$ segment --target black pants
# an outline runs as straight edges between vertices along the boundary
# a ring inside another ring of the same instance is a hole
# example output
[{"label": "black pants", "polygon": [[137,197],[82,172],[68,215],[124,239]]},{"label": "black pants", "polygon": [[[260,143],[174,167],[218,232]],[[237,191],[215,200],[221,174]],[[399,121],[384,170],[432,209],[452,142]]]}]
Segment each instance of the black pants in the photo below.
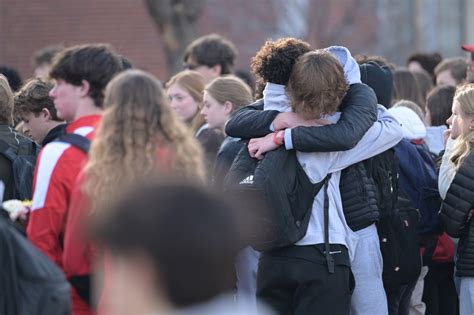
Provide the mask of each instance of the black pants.
[{"label": "black pants", "polygon": [[411,297],[417,282],[417,279],[412,283],[407,285],[403,285],[396,287],[388,288],[386,287],[385,289],[387,297],[387,300],[389,315],[409,315]]},{"label": "black pants", "polygon": [[335,272],[331,274],[328,270],[324,253],[324,245],[313,245],[311,246],[294,246],[263,253],[260,258],[257,279],[257,295],[260,299],[271,307],[279,314],[285,315],[292,314],[298,315],[313,314],[349,315],[350,311],[350,303],[351,295],[355,286],[354,278],[350,269],[350,261],[346,247],[339,245],[331,245],[331,252],[335,262]]},{"label": "black pants", "polygon": [[457,314],[458,298],[453,278],[454,272],[454,263],[442,263],[434,265],[434,264],[429,266],[429,271],[424,280],[424,290],[422,299],[426,306],[426,315],[453,315]]}]

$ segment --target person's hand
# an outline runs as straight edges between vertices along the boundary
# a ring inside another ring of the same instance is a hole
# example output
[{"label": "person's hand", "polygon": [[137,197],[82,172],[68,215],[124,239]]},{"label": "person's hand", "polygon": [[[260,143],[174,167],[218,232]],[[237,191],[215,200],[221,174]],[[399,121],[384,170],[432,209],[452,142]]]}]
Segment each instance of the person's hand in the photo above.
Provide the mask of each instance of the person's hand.
[{"label": "person's hand", "polygon": [[14,221],[18,220],[21,222],[25,222],[27,221],[30,210],[30,208],[25,206],[24,207],[15,211],[10,212],[9,215],[11,220]]},{"label": "person's hand", "polygon": [[282,130],[288,128],[292,128],[302,126],[306,127],[319,126],[331,124],[333,123],[328,120],[324,119],[317,119],[307,120],[303,118],[299,115],[293,112],[285,112],[277,115],[273,122],[273,127],[277,130]]},{"label": "person's hand", "polygon": [[31,202],[29,201],[22,201],[14,199],[12,200],[8,200],[3,202],[2,204],[2,208],[9,213],[9,216],[12,221],[20,220],[21,221],[26,221],[28,217],[28,215],[30,211]]},{"label": "person's hand", "polygon": [[264,137],[258,138],[254,138],[249,141],[248,147],[249,155],[254,158],[256,158],[260,160],[263,159],[264,154],[267,152],[277,149],[279,146],[273,141],[273,137],[274,133],[270,133]]}]

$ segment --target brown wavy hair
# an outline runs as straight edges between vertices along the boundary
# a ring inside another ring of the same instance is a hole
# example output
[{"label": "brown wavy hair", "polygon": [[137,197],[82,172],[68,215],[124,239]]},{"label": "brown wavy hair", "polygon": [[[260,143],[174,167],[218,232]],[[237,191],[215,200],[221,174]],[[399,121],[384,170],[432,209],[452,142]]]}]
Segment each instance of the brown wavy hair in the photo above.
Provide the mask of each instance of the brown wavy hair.
[{"label": "brown wavy hair", "polygon": [[8,80],[4,75],[0,74],[0,124],[4,124],[11,125],[13,124],[13,104],[14,96],[10,86]]},{"label": "brown wavy hair", "polygon": [[167,89],[174,84],[178,84],[179,86],[187,91],[198,105],[198,108],[195,115],[191,120],[187,122],[193,132],[196,133],[201,126],[205,123],[205,118],[199,113],[202,108],[203,97],[205,85],[205,79],[199,72],[191,70],[184,70],[171,77],[167,83],[166,81],[165,88]]},{"label": "brown wavy hair", "polygon": [[[104,104],[105,108],[104,114],[91,148],[89,160],[85,168],[86,181],[84,188],[85,192],[90,198],[93,209],[103,205],[115,198],[120,191],[117,187],[121,188],[142,180],[156,173],[170,173],[192,180],[204,181],[203,153],[198,143],[185,125],[176,116],[168,104],[160,81],[150,74],[137,70],[127,70],[113,79],[107,87]],[[168,161],[158,160],[158,152],[161,148],[168,153]]]},{"label": "brown wavy hair", "polygon": [[342,100],[349,88],[342,66],[338,60],[333,57],[330,53],[321,49],[306,53],[300,57],[295,64],[287,87],[287,91],[290,98],[293,111],[301,115],[306,119],[316,119],[326,114],[331,114],[336,112]]},{"label": "brown wavy hair", "polygon": [[20,90],[15,93],[14,102],[14,109],[16,114],[23,116],[32,113],[37,117],[42,111],[45,107],[50,113],[53,120],[58,121],[62,121],[57,116],[57,112],[53,100],[49,97],[49,93],[54,86],[52,82],[39,78],[34,78],[27,81]]}]

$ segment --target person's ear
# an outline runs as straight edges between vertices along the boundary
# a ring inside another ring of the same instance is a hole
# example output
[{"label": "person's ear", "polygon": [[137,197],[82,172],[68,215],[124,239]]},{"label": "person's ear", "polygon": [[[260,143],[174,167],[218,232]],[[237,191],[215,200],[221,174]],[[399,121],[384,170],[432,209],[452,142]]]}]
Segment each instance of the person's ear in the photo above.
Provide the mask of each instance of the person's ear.
[{"label": "person's ear", "polygon": [[226,115],[230,115],[232,112],[234,107],[233,105],[230,101],[226,101],[226,103],[225,101],[223,105],[224,107],[224,111]]},{"label": "person's ear", "polygon": [[48,108],[42,108],[41,113],[40,111],[40,115],[48,121],[52,119],[52,115]]},{"label": "person's ear", "polygon": [[217,64],[209,68],[213,71],[212,72],[216,75],[216,77],[221,75],[222,68],[220,64]]},{"label": "person's ear", "polygon": [[89,82],[86,80],[82,80],[81,83],[80,87],[79,85],[80,95],[83,97],[89,96],[90,86]]}]

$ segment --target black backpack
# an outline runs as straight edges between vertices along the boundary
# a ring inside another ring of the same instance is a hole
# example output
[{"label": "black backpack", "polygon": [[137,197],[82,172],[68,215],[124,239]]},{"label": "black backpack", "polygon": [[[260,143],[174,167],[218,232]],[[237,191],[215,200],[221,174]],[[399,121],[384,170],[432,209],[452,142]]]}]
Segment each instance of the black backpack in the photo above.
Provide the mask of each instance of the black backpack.
[{"label": "black backpack", "polygon": [[399,161],[393,149],[389,149],[365,162],[368,166],[369,173],[374,180],[377,192],[377,200],[380,211],[380,217],[377,227],[383,261],[383,280],[385,288],[391,288],[412,283],[417,279],[421,269],[421,261],[418,230],[419,213],[413,206],[406,193],[399,186]]},{"label": "black backpack", "polygon": [[56,139],[55,140],[55,141],[68,143],[79,149],[83,152],[87,154],[88,154],[89,150],[90,150],[91,142],[89,139],[84,136],[78,134],[72,133],[68,133],[62,135]]},{"label": "black backpack", "polygon": [[[62,315],[71,314],[71,306],[70,287],[61,270],[47,257],[38,250],[10,224],[8,217],[0,216],[0,314],[13,315]],[[7,211],[0,209],[2,213]]]},{"label": "black backpack", "polygon": [[20,142],[16,151],[5,141],[0,139],[0,153],[10,161],[12,165],[12,172],[13,192],[12,199],[25,200],[32,200],[32,191],[34,171],[37,157],[40,149],[36,143],[26,138],[19,137],[17,138]]},{"label": "black backpack", "polygon": [[419,213],[412,205],[411,201],[405,196],[399,193],[398,199],[393,212],[378,222],[378,231],[380,242],[380,246],[383,259],[383,279],[384,287],[389,288],[397,287],[414,283],[417,279],[420,273],[422,265],[418,232],[419,218]]},{"label": "black backpack", "polygon": [[288,151],[283,146],[267,153],[261,161],[250,157],[246,143],[238,153],[224,180],[224,190],[229,193],[231,198],[235,198],[244,213],[248,214],[249,220],[255,224],[253,233],[250,238],[250,243],[255,249],[262,251],[292,245],[303,237],[306,233],[315,196],[327,181],[327,179],[317,184],[312,184],[297,159],[296,151],[292,150]]}]

